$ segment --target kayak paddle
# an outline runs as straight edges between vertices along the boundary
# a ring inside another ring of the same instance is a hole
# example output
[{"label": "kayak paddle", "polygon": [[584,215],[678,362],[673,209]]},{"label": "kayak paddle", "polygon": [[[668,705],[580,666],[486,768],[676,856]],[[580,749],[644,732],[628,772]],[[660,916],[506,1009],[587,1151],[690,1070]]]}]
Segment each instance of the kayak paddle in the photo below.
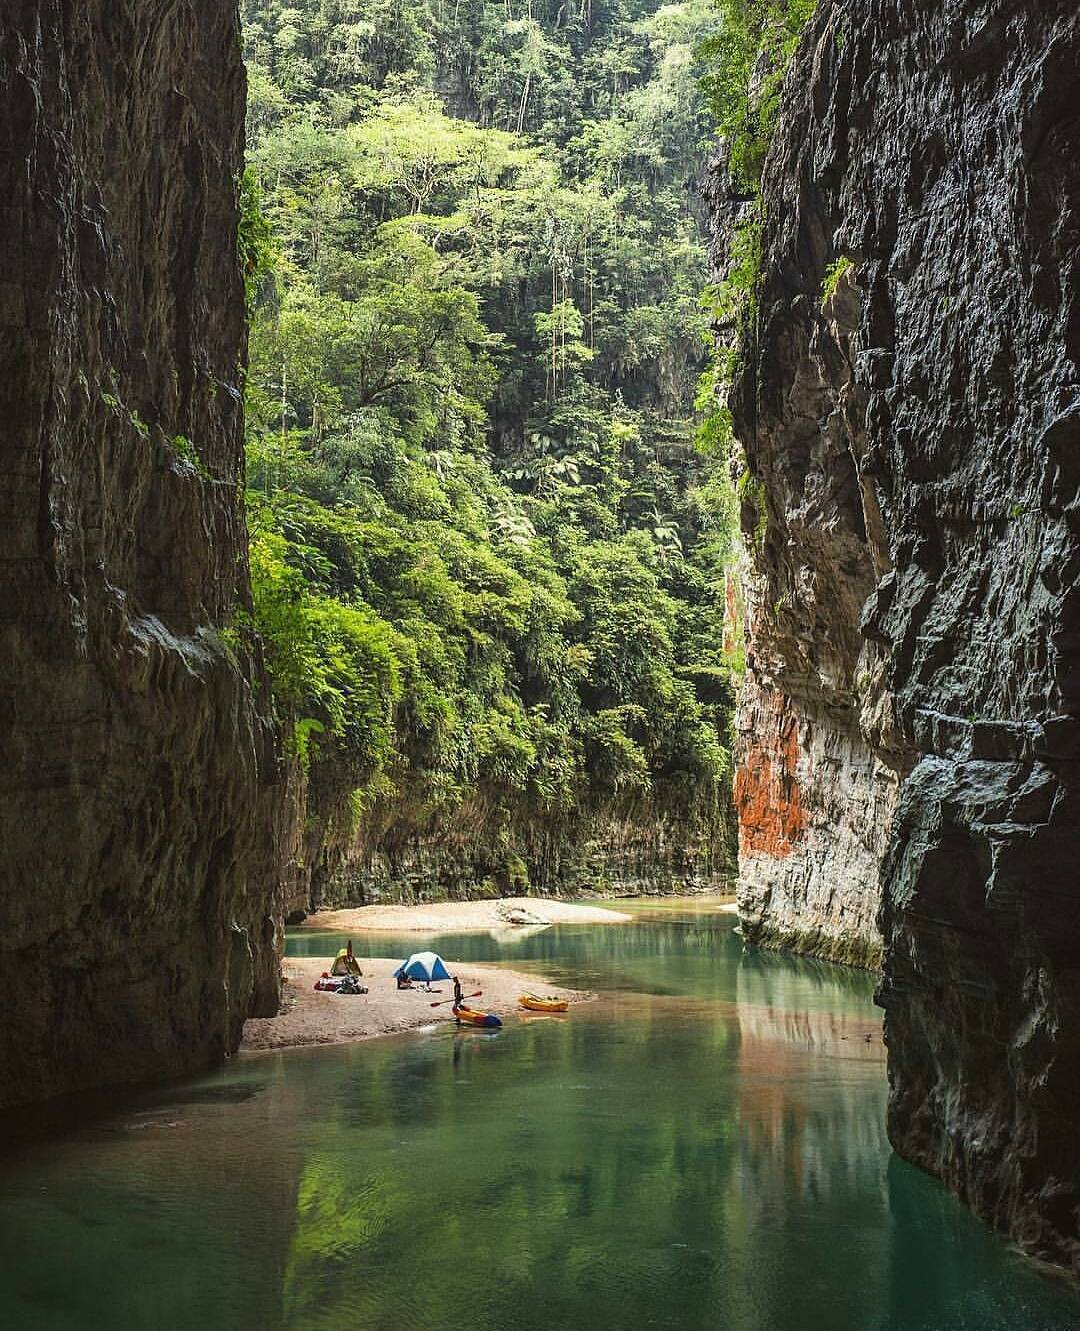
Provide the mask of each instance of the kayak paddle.
[{"label": "kayak paddle", "polygon": [[[430,1003],[430,1006],[434,1007],[442,1005],[446,1003],[453,1003],[457,1001],[452,998],[445,1000],[440,1000]],[[470,998],[482,996],[483,991],[475,991],[475,992],[467,995],[463,995],[463,998]]]}]

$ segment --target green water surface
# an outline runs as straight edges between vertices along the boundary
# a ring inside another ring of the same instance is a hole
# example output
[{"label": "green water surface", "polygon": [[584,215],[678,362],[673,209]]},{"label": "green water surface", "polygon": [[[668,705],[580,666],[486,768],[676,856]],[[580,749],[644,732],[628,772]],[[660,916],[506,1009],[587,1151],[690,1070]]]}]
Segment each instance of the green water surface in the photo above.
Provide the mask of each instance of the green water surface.
[{"label": "green water surface", "polygon": [[[462,1328],[478,1331],[609,1331],[643,1327],[752,1331],[1063,1331],[1080,1327],[1080,1302],[1071,1287],[1041,1275],[927,1178],[891,1155],[884,1135],[885,1065],[869,976],[811,962],[743,952],[729,916],[687,905],[656,911],[641,906],[632,925],[555,928],[513,940],[486,934],[353,937],[358,954],[391,955],[434,945],[450,960],[502,960],[600,993],[565,1018],[511,1018],[501,1033],[457,1032],[449,1025],[363,1044],[237,1058],[224,1072],[165,1091],[113,1117],[0,1161],[0,1327],[46,1331]],[[289,950],[326,955],[337,938],[299,933]]]}]

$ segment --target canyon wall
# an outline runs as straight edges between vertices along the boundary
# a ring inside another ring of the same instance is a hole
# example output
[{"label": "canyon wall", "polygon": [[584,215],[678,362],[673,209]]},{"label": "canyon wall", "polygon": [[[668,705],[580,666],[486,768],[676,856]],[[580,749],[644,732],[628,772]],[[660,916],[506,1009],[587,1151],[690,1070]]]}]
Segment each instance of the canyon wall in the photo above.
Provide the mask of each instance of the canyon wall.
[{"label": "canyon wall", "polygon": [[658,894],[730,891],[736,868],[734,821],[726,808],[702,809],[690,801],[649,797],[596,798],[591,805],[564,814],[547,814],[524,798],[518,810],[508,810],[502,791],[487,801],[480,790],[449,815],[410,818],[410,801],[402,796],[350,820],[346,802],[320,784],[321,775],[316,764],[307,801],[305,874],[298,879],[287,909],[293,918],[320,907],[356,906],[378,902],[412,902],[510,895]]},{"label": "canyon wall", "polygon": [[745,524],[753,546],[749,681],[740,717],[741,912],[752,939],[800,942],[829,956],[865,950],[879,893],[890,1086],[889,1135],[899,1153],[937,1175],[1028,1250],[1080,1270],[1080,884],[1073,859],[1080,851],[1080,348],[1077,266],[1080,243],[1080,17],[1073,2],[823,0],[790,70],[763,187],[763,266],[760,302],[733,409],[750,476]]},{"label": "canyon wall", "polygon": [[0,505],[0,846],[0,1105],[201,1067],[235,1046],[245,1016],[277,1006],[279,931],[274,842],[294,836],[280,791],[274,734],[263,719],[259,665],[228,627],[246,596],[246,539],[240,498],[242,415],[239,385],[245,351],[243,291],[237,251],[236,179],[241,167],[244,85],[235,5],[219,0],[6,0],[0,20]]}]

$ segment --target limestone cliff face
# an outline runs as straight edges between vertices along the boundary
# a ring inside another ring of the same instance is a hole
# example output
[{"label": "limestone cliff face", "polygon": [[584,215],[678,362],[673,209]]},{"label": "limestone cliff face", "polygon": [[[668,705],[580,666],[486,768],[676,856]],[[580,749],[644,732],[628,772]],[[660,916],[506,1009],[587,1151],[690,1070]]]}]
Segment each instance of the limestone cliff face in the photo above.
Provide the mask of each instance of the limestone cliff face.
[{"label": "limestone cliff face", "polygon": [[[849,271],[825,300],[822,295],[826,266],[838,252],[832,238],[837,219],[817,189],[805,198],[801,187],[817,167],[801,137],[814,121],[802,101],[790,104],[779,128],[765,189],[764,284],[752,349],[733,398],[736,427],[752,481],[744,487],[742,518],[750,556],[747,604],[747,674],[738,712],[739,760],[734,796],[739,823],[739,908],[748,941],[867,966],[880,962],[878,871],[906,757],[884,674],[885,654],[859,632],[861,609],[892,561],[874,491],[861,467],[868,445],[867,390],[861,374],[865,298]],[[805,84],[808,66],[799,65],[790,77]]]},{"label": "limestone cliff face", "polygon": [[235,5],[225,0],[6,0],[0,20],[0,554],[0,1070],[0,1105],[95,1085],[177,1072],[208,1062],[235,1045],[245,1016],[276,1004],[278,947],[271,825],[286,835],[284,805],[275,797],[274,741],[259,712],[260,675],[245,651],[221,638],[246,588],[246,542],[239,492],[242,420],[238,383],[244,352],[243,296],[236,247],[236,180],[241,162],[244,86]]},{"label": "limestone cliff face", "polygon": [[649,798],[596,800],[594,804],[558,818],[525,803],[515,817],[501,798],[486,802],[481,791],[450,816],[427,821],[409,815],[408,801],[392,801],[387,809],[377,807],[350,824],[342,818],[343,802],[326,799],[326,792],[316,789],[309,793],[306,822],[308,871],[288,905],[297,915],[320,906],[354,906],[380,901],[409,902],[534,893],[556,896],[586,892],[659,894],[730,890],[735,870],[734,825],[726,809],[704,810]]},{"label": "limestone cliff face", "polygon": [[[903,1155],[935,1173],[1030,1250],[1080,1269],[1080,877],[1080,305],[1076,294],[1080,245],[1080,16],[1071,1],[824,2],[792,68],[765,183],[764,287],[753,350],[737,398],[737,432],[768,497],[768,526],[755,558],[750,684],[742,713],[743,913],[756,937],[846,933],[863,945],[879,888],[885,953],[881,993],[890,1052],[890,1138]],[[835,295],[823,300],[825,273],[841,259]]]}]

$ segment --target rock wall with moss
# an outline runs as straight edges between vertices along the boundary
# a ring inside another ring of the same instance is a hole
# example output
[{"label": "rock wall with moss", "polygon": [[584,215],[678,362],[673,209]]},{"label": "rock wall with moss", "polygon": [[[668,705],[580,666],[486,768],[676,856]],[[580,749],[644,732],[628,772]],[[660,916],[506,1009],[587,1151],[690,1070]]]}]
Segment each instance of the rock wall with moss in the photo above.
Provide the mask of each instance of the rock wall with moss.
[{"label": "rock wall with moss", "polygon": [[290,914],[298,915],[317,908],[514,895],[635,895],[731,891],[735,873],[734,818],[723,814],[707,816],[645,800],[600,801],[569,819],[549,819],[526,807],[509,816],[501,799],[487,804],[480,797],[460,807],[452,820],[437,819],[425,828],[402,823],[393,809],[387,822],[364,819],[350,825],[334,819],[314,821],[309,831],[307,872],[289,903]]},{"label": "rock wall with moss", "polygon": [[789,71],[763,183],[762,265],[756,312],[734,401],[735,430],[767,508],[751,589],[750,684],[741,713],[742,915],[757,937],[808,939],[817,951],[865,947],[879,898],[890,1088],[889,1135],[897,1151],[942,1179],[1031,1253],[1080,1268],[1080,1135],[1075,1094],[1080,1063],[1080,898],[1077,891],[1080,638],[1080,324],[1076,294],[1080,230],[1080,114],[1075,96],[1080,24],[1075,4],[966,0],[852,5],[823,0]]},{"label": "rock wall with moss", "polygon": [[235,1047],[245,1016],[277,1006],[280,895],[274,845],[290,835],[257,661],[229,641],[228,628],[247,595],[246,533],[243,519],[240,379],[245,351],[244,305],[236,242],[245,86],[235,6],[224,0],[178,3],[161,0],[9,0],[0,19],[0,255],[0,503],[0,846],[0,1105],[38,1099],[95,1085],[170,1075],[207,1064]]}]

